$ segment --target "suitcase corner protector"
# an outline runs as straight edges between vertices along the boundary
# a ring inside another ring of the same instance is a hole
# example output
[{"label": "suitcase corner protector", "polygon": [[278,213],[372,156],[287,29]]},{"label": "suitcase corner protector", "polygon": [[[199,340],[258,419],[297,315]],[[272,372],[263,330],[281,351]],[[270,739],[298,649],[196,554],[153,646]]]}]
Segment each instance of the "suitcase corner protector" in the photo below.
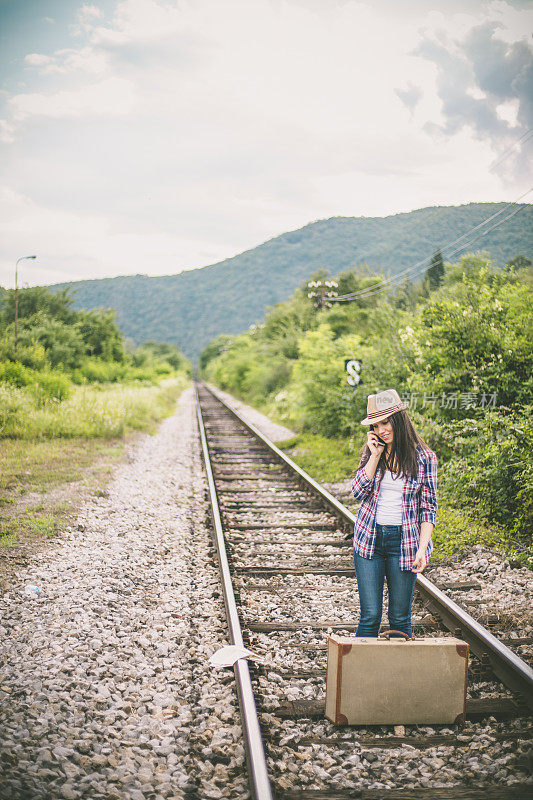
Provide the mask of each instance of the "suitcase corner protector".
[{"label": "suitcase corner protector", "polygon": [[469,652],[469,644],[464,642],[460,642],[462,643],[456,644],[456,649],[457,653],[460,657],[467,658],[468,658]]}]

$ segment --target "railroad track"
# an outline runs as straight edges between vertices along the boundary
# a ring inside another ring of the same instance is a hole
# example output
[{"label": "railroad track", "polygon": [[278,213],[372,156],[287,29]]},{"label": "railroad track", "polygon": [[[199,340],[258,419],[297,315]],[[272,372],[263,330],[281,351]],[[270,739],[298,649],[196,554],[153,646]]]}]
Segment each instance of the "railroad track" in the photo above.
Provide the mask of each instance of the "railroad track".
[{"label": "railroad track", "polygon": [[357,590],[350,547],[354,516],[204,385],[197,385],[198,420],[207,475],[231,641],[249,647],[259,656],[255,661],[239,660],[234,667],[243,721],[251,790],[253,800],[345,800],[352,797],[369,798],[513,798],[531,797],[533,786],[526,781],[532,758],[528,751],[533,731],[529,720],[533,702],[533,671],[507,644],[523,645],[528,640],[517,633],[506,643],[494,636],[445,593],[472,592],[473,582],[458,582],[438,587],[419,575],[413,609],[413,628],[416,635],[441,636],[448,631],[470,642],[471,654],[467,722],[463,728],[407,725],[405,734],[387,727],[337,727],[324,718],[326,647],[328,631],[353,635],[358,614]]}]

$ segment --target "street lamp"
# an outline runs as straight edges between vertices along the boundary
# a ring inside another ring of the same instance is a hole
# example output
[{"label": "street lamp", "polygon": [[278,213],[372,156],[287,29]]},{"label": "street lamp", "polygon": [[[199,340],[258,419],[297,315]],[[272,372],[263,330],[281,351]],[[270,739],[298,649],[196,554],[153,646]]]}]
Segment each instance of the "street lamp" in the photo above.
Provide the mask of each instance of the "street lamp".
[{"label": "street lamp", "polygon": [[16,261],[15,278],[15,350],[16,352],[18,341],[18,330],[17,326],[18,320],[18,265],[19,261],[27,259],[35,259],[38,257],[35,255],[28,255],[30,256],[21,257]]}]

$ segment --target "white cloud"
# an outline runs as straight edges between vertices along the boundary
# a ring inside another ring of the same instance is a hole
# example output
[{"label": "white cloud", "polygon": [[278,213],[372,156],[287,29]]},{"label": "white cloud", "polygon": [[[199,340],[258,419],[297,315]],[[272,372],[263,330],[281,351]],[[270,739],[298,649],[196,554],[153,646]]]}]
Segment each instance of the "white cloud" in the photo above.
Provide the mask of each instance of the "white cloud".
[{"label": "white cloud", "polygon": [[93,44],[123,44],[129,42],[141,42],[151,39],[166,38],[183,30],[185,20],[190,17],[192,9],[189,4],[175,6],[150,0],[124,0],[117,4],[115,15],[111,25],[107,26],[95,26],[91,33],[91,40]]},{"label": "white cloud", "polygon": [[25,62],[31,66],[43,66],[52,63],[54,59],[49,55],[34,53],[25,55]]},{"label": "white cloud", "polygon": [[103,16],[102,10],[98,7],[94,5],[90,4],[84,4],[81,8],[78,13],[80,19],[84,20],[99,19]]},{"label": "white cloud", "polygon": [[22,284],[62,282],[83,278],[149,272],[159,274],[177,272],[177,258],[192,266],[197,266],[193,259],[200,251],[207,263],[225,256],[221,248],[194,238],[153,231],[123,230],[120,218],[114,220],[106,215],[88,214],[50,208],[35,203],[32,199],[4,186],[0,186],[0,237],[9,256],[0,266],[0,285],[6,287],[13,285],[14,262],[21,254],[20,250],[35,252],[38,257],[35,263],[25,263],[21,280]]},{"label": "white cloud", "polygon": [[16,95],[9,99],[9,104],[15,121],[20,122],[30,117],[41,116],[57,118],[94,116],[123,116],[131,114],[137,104],[135,88],[131,81],[123,78],[108,78],[98,83],[86,85],[71,91],[61,91],[49,94],[41,93],[28,93]]},{"label": "white cloud", "polygon": [[497,30],[495,36],[509,44],[521,39],[525,40],[529,40],[531,35],[531,28],[533,20],[533,14],[531,8],[517,8],[510,2],[505,2],[505,0],[496,0],[488,5],[488,15],[502,24]]},{"label": "white cloud", "polygon": [[[313,219],[336,215],[382,215],[428,205],[510,199],[522,189],[512,176],[507,184],[488,170],[494,155],[489,142],[478,142],[466,127],[447,138],[438,129],[445,122],[437,89],[438,67],[412,54],[423,36],[437,42],[462,40],[473,27],[490,18],[502,24],[497,36],[522,38],[515,30],[525,15],[503,2],[455,3],[436,0],[429,12],[425,3],[315,0],[184,0],[178,4],[159,0],[121,0],[110,17],[91,4],[80,7],[77,47],[71,36],[54,53],[28,53],[24,74],[31,86],[7,98],[8,113],[0,129],[0,137],[11,149],[3,180],[12,189],[3,207],[23,209],[24,224],[13,229],[10,241],[14,253],[26,235],[38,234],[42,269],[82,269],[95,276],[131,272],[164,273],[211,263]],[[498,109],[499,118],[510,121],[514,110],[503,103]],[[12,252],[4,249],[8,273]]]},{"label": "white cloud", "polygon": [[15,141],[16,127],[12,123],[5,120],[0,120],[0,143],[6,144],[10,144]]},{"label": "white cloud", "polygon": [[515,98],[515,99],[506,101],[500,104],[496,107],[496,111],[500,119],[510,123],[511,126],[516,126],[517,122],[517,116],[519,108],[519,100]]},{"label": "white cloud", "polygon": [[57,50],[53,57],[42,54],[30,54],[25,57],[25,61],[31,66],[38,67],[41,74],[66,74],[78,71],[94,74],[104,74],[108,68],[108,57],[106,53],[98,51],[91,47],[84,47],[77,49],[68,48]]}]

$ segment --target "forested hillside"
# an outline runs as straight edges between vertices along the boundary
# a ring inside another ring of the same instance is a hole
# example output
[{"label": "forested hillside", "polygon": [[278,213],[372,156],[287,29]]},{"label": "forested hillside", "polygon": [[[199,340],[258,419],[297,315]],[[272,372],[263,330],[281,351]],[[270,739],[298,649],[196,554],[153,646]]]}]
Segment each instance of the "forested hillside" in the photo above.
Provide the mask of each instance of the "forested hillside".
[{"label": "forested hillside", "polygon": [[[298,285],[314,270],[325,269],[332,275],[357,264],[365,263],[371,271],[381,271],[392,275],[423,259],[430,259],[435,250],[460,237],[505,208],[505,204],[481,203],[454,207],[431,207],[383,218],[337,217],[312,223],[298,230],[286,233],[244,253],[211,266],[167,276],[150,278],[142,275],[76,282],[52,287],[54,291],[71,285],[76,291],[74,308],[112,307],[116,309],[118,323],[123,333],[137,344],[147,339],[176,343],[188,357],[195,359],[206,344],[220,333],[237,334],[262,319],[268,306],[287,299]],[[510,220],[491,230],[506,214],[502,215],[457,243],[464,249],[488,249],[498,268],[518,254],[533,258],[533,206],[529,205]],[[451,256],[451,252],[443,250],[444,258]],[[479,237],[471,247],[474,236]]]}]

